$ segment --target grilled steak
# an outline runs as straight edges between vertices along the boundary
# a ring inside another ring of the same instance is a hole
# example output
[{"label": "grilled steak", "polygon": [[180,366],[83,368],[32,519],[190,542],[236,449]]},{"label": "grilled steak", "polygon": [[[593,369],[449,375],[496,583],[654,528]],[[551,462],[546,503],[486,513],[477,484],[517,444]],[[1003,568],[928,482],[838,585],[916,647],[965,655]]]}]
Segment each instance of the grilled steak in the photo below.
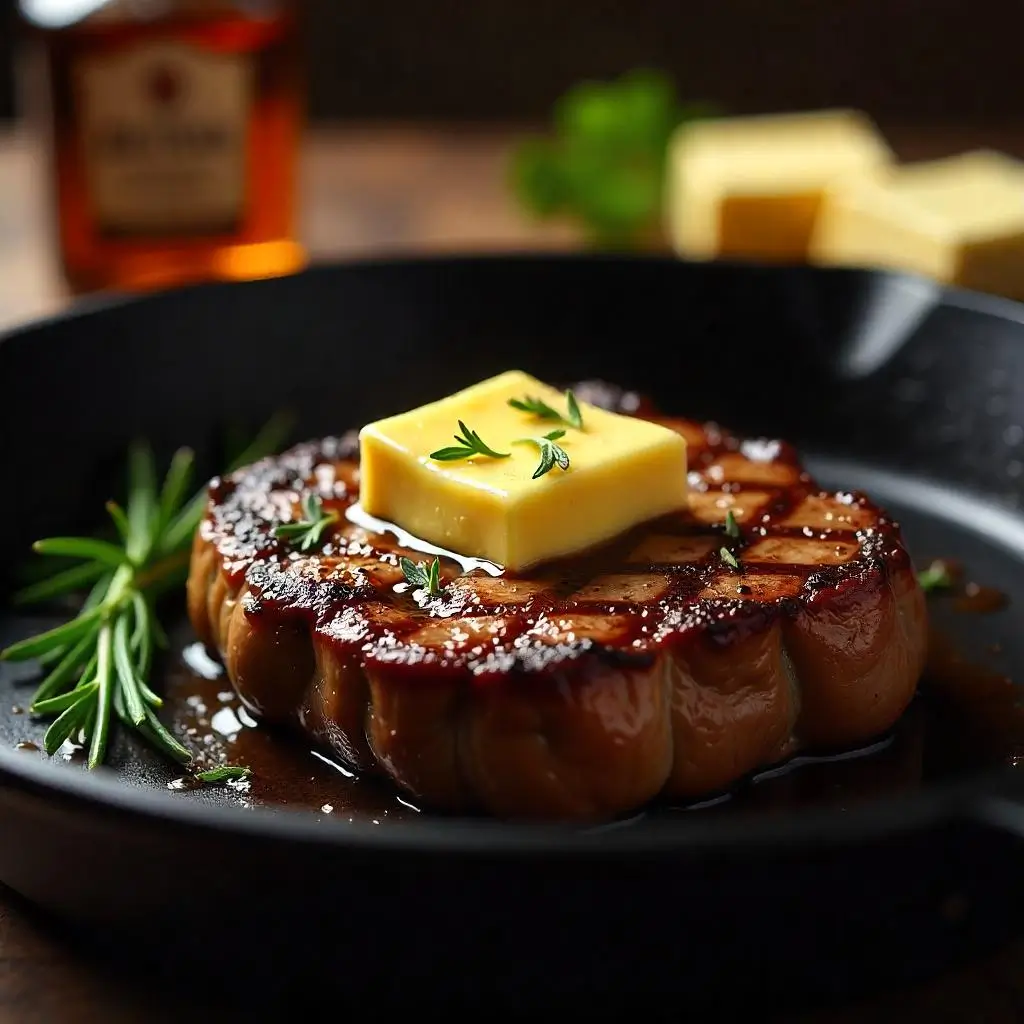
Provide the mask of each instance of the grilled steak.
[{"label": "grilled steak", "polygon": [[[389,533],[368,530],[345,515],[359,491],[358,446],[354,435],[305,444],[211,483],[208,513],[195,539],[188,588],[189,615],[200,638],[221,656],[238,695],[257,717],[298,727],[358,770],[385,774],[426,805],[447,810],[480,810],[503,817],[600,819],[632,810],[659,796],[687,802],[723,791],[750,773],[804,750],[848,748],[876,737],[895,723],[913,696],[925,656],[927,612],[897,525],[862,494],[821,492],[785,442],[740,440],[716,428],[659,416],[644,403],[608,387],[580,385],[580,398],[662,422],[685,435],[690,445],[690,511],[651,522],[592,552],[545,566],[525,577],[497,576],[442,558],[442,595],[409,588],[398,564],[400,554],[423,560]],[[303,553],[273,535],[276,525],[300,516],[299,501],[312,488],[341,516],[313,552]]]}]

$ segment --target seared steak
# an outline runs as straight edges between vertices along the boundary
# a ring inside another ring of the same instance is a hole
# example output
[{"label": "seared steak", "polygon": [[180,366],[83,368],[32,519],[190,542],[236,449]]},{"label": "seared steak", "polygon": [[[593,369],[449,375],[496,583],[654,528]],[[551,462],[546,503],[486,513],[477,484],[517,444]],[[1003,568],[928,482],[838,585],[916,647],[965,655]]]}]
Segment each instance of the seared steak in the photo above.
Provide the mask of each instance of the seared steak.
[{"label": "seared steak", "polygon": [[[914,694],[925,656],[926,608],[896,524],[862,494],[822,492],[783,441],[744,441],[713,427],[667,418],[613,389],[581,385],[578,396],[652,418],[685,434],[690,446],[690,511],[646,524],[596,551],[544,566],[523,579],[489,573],[442,558],[442,595],[432,598],[406,584],[397,557],[426,558],[399,545],[393,534],[370,531],[345,515],[359,495],[358,446],[353,436],[304,444],[211,483],[208,513],[195,539],[188,590],[189,615],[200,638],[223,658],[230,681],[247,707],[267,721],[293,724],[360,771],[386,774],[425,805],[447,810],[480,810],[504,817],[598,819],[630,811],[658,796],[687,802],[723,791],[750,773],[808,749],[841,749],[864,743],[895,724]],[[303,553],[274,537],[274,527],[299,515],[300,498],[312,488],[341,516],[313,552]]]}]

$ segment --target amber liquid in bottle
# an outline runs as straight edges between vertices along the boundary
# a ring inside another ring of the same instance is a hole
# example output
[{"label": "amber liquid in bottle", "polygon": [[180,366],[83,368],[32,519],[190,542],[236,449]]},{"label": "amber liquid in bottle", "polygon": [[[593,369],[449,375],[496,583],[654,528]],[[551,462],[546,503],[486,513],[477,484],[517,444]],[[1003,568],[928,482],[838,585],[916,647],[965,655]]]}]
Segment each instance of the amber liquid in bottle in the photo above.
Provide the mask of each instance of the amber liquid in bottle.
[{"label": "amber liquid in bottle", "polygon": [[295,236],[296,163],[303,111],[297,4],[283,0],[141,0],[98,3],[92,14],[60,28],[31,23],[31,0],[22,0],[22,10],[43,53],[47,87],[56,221],[62,265],[68,283],[75,290],[158,288],[201,280],[254,278],[290,273],[304,265],[304,251]]}]

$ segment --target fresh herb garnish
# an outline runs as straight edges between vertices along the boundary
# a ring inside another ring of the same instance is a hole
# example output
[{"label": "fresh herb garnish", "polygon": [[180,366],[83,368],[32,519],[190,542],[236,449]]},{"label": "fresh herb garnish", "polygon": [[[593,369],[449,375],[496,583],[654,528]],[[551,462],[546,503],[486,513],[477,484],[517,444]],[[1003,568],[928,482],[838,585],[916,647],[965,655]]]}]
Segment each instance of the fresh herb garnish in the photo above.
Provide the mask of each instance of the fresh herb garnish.
[{"label": "fresh herb garnish", "polygon": [[490,448],[480,437],[478,433],[469,429],[463,421],[458,420],[461,436],[454,435],[457,445],[440,449],[431,453],[429,457],[437,461],[455,461],[481,455],[493,458],[508,458],[511,453],[500,453]]},{"label": "fresh herb garnish", "polygon": [[736,557],[728,548],[723,546],[720,550],[719,555],[722,562],[727,565],[736,570],[740,569],[740,563]]},{"label": "fresh herb garnish", "polygon": [[537,218],[565,217],[579,223],[592,245],[608,248],[638,249],[657,242],[663,218],[666,161],[670,138],[679,125],[714,112],[702,105],[682,106],[670,77],[657,71],[639,69],[608,82],[584,81],[574,86],[556,102],[551,135],[526,138],[513,154],[510,169],[511,185],[520,203]]},{"label": "fresh herb garnish", "polygon": [[740,538],[741,534],[739,526],[732,509],[726,511],[725,524],[725,532],[728,537],[736,539]]},{"label": "fresh herb garnish", "polygon": [[927,568],[917,573],[917,581],[922,590],[927,593],[937,590],[948,589],[953,586],[953,578],[946,563],[940,560],[936,560]]},{"label": "fresh herb garnish", "polygon": [[558,445],[553,442],[564,436],[566,432],[560,429],[551,432],[539,438],[525,438],[517,439],[514,443],[525,443],[532,444],[538,447],[541,456],[539,465],[533,474],[531,479],[536,479],[546,474],[557,465],[561,470],[565,471],[569,469],[570,461],[568,454]]},{"label": "fresh herb garnish", "polygon": [[252,772],[250,768],[243,766],[224,765],[196,772],[194,777],[200,782],[212,784],[245,779],[251,776]]},{"label": "fresh herb garnish", "polygon": [[407,581],[414,586],[424,589],[430,597],[438,596],[442,590],[440,579],[440,561],[436,556],[429,565],[425,563],[415,563],[407,557],[399,557],[399,565]]},{"label": "fresh herb garnish", "polygon": [[[155,615],[154,600],[162,593],[185,582],[192,540],[208,502],[206,487],[184,501],[193,465],[193,452],[183,448],[176,453],[160,485],[150,447],[137,442],[130,450],[128,499],[124,507],[107,503],[119,544],[88,537],[64,537],[39,540],[33,547],[38,554],[76,559],[80,563],[38,580],[15,596],[16,603],[33,604],[78,591],[92,583],[77,615],[68,622],[0,650],[0,659],[17,662],[35,659],[48,671],[31,700],[30,713],[55,718],[44,736],[43,747],[51,757],[68,740],[88,747],[88,766],[93,769],[105,761],[113,715],[174,761],[190,766],[193,756],[162,724],[155,713],[163,703],[148,683],[155,647],[167,645],[166,635]],[[289,426],[282,418],[274,418],[229,467],[229,471],[276,450]]]},{"label": "fresh herb garnish", "polygon": [[582,414],[574,394],[572,390],[566,390],[565,395],[568,414],[564,416],[551,406],[538,397],[528,395],[521,399],[508,399],[508,405],[516,409],[536,416],[542,419],[560,422],[567,426],[583,430]]},{"label": "fresh herb garnish", "polygon": [[303,519],[281,524],[275,528],[274,534],[277,538],[296,542],[300,550],[306,553],[319,543],[325,530],[339,518],[337,511],[324,512],[321,498],[315,492],[309,492],[301,501]]}]

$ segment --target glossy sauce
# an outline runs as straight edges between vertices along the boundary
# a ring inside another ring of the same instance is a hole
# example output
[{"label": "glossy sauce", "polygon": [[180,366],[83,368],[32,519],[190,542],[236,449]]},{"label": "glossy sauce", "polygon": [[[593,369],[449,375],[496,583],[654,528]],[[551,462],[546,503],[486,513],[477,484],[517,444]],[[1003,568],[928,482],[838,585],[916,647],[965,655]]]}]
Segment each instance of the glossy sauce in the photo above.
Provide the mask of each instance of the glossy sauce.
[{"label": "glossy sauce", "polygon": [[[643,813],[728,813],[732,811],[783,812],[802,807],[848,807],[864,801],[913,790],[975,771],[1024,764],[1024,714],[1018,686],[996,669],[964,659],[941,632],[932,633],[929,663],[918,695],[892,732],[860,750],[801,754],[790,761],[757,774],[732,791],[687,807],[657,806]],[[199,756],[204,767],[223,763],[247,765],[254,772],[247,781],[227,784],[242,806],[270,805],[299,809],[344,820],[369,820],[382,825],[429,812],[385,781],[356,774],[290,732],[258,724],[243,708],[221,671],[197,643],[185,646],[168,675],[165,719]],[[189,788],[180,781],[170,785],[173,790]]]}]

